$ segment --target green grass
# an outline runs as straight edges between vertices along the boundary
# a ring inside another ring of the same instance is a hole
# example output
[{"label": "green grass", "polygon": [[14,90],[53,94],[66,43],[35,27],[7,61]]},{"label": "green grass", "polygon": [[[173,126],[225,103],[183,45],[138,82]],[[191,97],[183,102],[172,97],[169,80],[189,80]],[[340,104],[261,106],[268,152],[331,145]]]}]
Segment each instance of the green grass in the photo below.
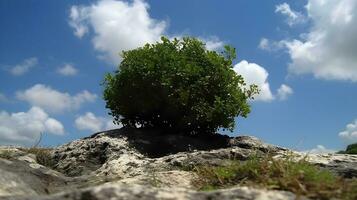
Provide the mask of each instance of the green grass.
[{"label": "green grass", "polygon": [[303,159],[298,161],[294,161],[290,158],[279,160],[268,156],[264,158],[253,157],[246,161],[231,161],[228,165],[219,167],[201,166],[196,167],[197,178],[194,182],[199,190],[211,190],[230,187],[236,185],[243,185],[273,189],[290,191],[298,195],[303,195],[311,198],[324,199],[338,198],[345,199],[357,199],[357,179],[347,180],[341,178],[326,170],[322,170],[315,166],[310,164]]}]

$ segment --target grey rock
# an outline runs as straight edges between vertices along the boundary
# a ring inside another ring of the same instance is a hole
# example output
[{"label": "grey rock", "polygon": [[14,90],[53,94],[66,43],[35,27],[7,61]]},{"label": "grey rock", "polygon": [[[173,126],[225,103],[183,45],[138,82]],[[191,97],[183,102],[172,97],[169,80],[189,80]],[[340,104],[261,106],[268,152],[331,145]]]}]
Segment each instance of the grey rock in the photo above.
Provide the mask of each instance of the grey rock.
[{"label": "grey rock", "polygon": [[[357,155],[345,154],[328,153],[322,154],[313,154],[298,152],[293,152],[295,156],[295,159],[306,159],[307,161],[320,167],[326,169],[335,173],[345,178],[352,178],[357,177]],[[277,156],[282,156],[285,154],[281,154]]]},{"label": "grey rock", "polygon": [[268,152],[274,153],[282,151],[286,151],[286,149],[267,144],[254,137],[246,136],[242,136],[234,138],[226,136],[218,135],[206,136],[202,137],[171,134],[153,130],[145,131],[127,128],[123,128],[104,132],[99,132],[90,137],[74,141],[56,148],[53,153],[53,157],[57,163],[55,169],[69,176],[76,176],[92,174],[113,175],[119,176],[125,178],[145,173],[146,169],[151,167],[158,168],[163,168],[171,166],[180,166],[190,164],[207,164],[218,165],[223,159],[237,159],[244,160],[253,154],[260,154]]},{"label": "grey rock", "polygon": [[62,188],[66,186],[67,179],[59,173],[36,163],[29,157],[20,156],[19,159],[11,159],[11,160],[0,158],[0,196],[13,195],[45,194],[61,191]]},{"label": "grey rock", "polygon": [[269,153],[273,154],[277,160],[292,155],[297,159],[305,158],[311,163],[330,170],[345,177],[357,177],[357,156],[338,154],[307,154],[264,143],[257,138],[249,136],[232,137],[216,135],[200,137],[166,133],[155,130],[148,130],[144,131],[139,129],[122,128],[114,130],[97,133],[89,137],[73,141],[55,148],[51,152],[52,158],[56,164],[52,170],[37,163],[35,156],[15,147],[0,148],[0,198],[5,199],[19,200],[34,199],[52,200],[59,199],[70,200],[139,199],[217,199],[221,200],[228,199],[295,199],[295,194],[288,192],[236,186],[230,189],[219,190],[211,192],[204,192],[196,191],[192,181],[195,177],[195,172],[185,170],[199,165],[222,166],[228,159],[245,160],[252,156],[263,156]]},{"label": "grey rock", "polygon": [[[122,184],[105,184],[100,186],[70,192],[66,192],[44,197],[30,197],[14,198],[11,200],[29,200],[35,198],[41,200],[103,200],[107,199],[118,200],[152,200],[156,199],[165,200],[295,200],[297,196],[289,192],[250,188],[244,187],[240,187],[228,189],[224,189],[211,192],[201,192],[179,188],[158,188],[147,186],[131,184],[132,185]],[[301,200],[305,200],[307,198],[300,197]]]}]

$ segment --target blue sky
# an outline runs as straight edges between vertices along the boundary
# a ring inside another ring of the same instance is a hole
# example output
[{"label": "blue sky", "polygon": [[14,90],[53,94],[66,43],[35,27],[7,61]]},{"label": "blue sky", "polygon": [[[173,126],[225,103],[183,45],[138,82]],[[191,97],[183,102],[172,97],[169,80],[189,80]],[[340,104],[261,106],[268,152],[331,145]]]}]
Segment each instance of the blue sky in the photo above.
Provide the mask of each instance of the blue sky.
[{"label": "blue sky", "polygon": [[113,128],[103,100],[101,82],[105,73],[114,71],[121,59],[117,52],[138,47],[147,42],[156,42],[162,34],[170,37],[195,36],[203,40],[208,48],[218,50],[226,43],[236,47],[237,53],[234,70],[245,78],[248,83],[257,83],[263,92],[252,103],[252,112],[247,119],[237,118],[237,128],[231,135],[247,134],[256,136],[268,142],[301,150],[325,151],[343,149],[347,143],[357,142],[357,15],[357,2],[346,0],[321,1],[317,0],[295,1],[194,1],[190,0],[160,1],[113,1],[39,1],[1,0],[0,5],[0,84],[0,144],[32,145],[38,137],[39,132],[44,132],[43,145],[58,145],[90,134],[97,131]]}]

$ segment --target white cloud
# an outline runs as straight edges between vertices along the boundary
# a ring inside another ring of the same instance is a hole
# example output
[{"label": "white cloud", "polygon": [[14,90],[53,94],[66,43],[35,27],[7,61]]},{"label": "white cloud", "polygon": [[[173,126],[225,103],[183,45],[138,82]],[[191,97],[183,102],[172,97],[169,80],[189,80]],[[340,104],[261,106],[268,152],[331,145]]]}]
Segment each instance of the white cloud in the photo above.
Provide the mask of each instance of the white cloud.
[{"label": "white cloud", "polygon": [[31,68],[38,64],[38,59],[36,57],[32,57],[27,59],[26,59],[21,63],[15,66],[10,69],[10,73],[13,75],[18,76],[22,75],[29,71],[30,69]]},{"label": "white cloud", "polygon": [[82,38],[89,30],[88,31],[88,26],[85,21],[87,20],[88,14],[88,9],[85,9],[81,7],[76,6],[72,6],[70,10],[70,18],[69,25],[74,29],[74,33],[78,38]]},{"label": "white cloud", "polygon": [[218,37],[212,36],[213,37],[205,38],[200,38],[205,44],[207,49],[210,50],[214,50],[214,51],[222,49],[224,46],[223,40],[222,42]]},{"label": "white cloud", "polygon": [[292,61],[289,65],[289,74],[312,74],[317,78],[329,80],[347,80],[357,82],[357,19],[356,15],[357,11],[357,1],[351,0],[335,0],[323,1],[309,0],[306,7],[308,16],[312,23],[309,32],[302,34],[303,37],[293,40],[283,40],[290,56]]},{"label": "white cloud", "polygon": [[277,95],[278,99],[282,100],[286,100],[289,96],[293,94],[293,89],[287,85],[283,84],[278,88],[277,93]]},{"label": "white cloud", "polygon": [[88,130],[93,132],[97,132],[111,129],[119,128],[122,126],[116,125],[115,125],[111,119],[106,118],[102,117],[98,117],[93,114],[94,113],[88,112],[83,115],[80,116],[75,119],[75,125],[77,129],[82,130]]},{"label": "white cloud", "polygon": [[48,132],[52,133],[63,134],[64,132],[64,128],[62,124],[58,121],[52,118],[50,118],[45,121],[45,126],[48,131]]},{"label": "white cloud", "polygon": [[5,111],[0,112],[0,145],[19,144],[25,145],[28,144],[33,144],[39,137],[40,133],[49,133],[57,135],[61,135],[65,133],[63,125],[55,119],[49,117],[41,108],[37,107],[32,107],[29,111],[25,112],[12,113],[8,113]]},{"label": "white cloud", "polygon": [[[142,0],[137,0],[129,2],[125,1],[107,0],[101,0],[88,6],[72,6],[70,10],[69,21],[69,25],[74,29],[74,33],[77,37],[81,38],[92,30],[94,34],[92,41],[94,48],[98,51],[102,53],[99,57],[115,64],[117,64],[121,61],[120,52],[136,48],[142,46],[147,43],[153,43],[160,40],[161,36],[165,35],[168,26],[166,21],[152,18],[149,13],[149,4]],[[202,37],[198,37],[205,42],[208,50],[220,50],[223,46],[223,42],[218,39],[218,37],[212,36],[206,38]],[[181,35],[173,34],[175,36],[170,38],[181,38]]]},{"label": "white cloud", "polygon": [[72,76],[76,75],[78,71],[73,65],[69,64],[65,64],[65,65],[57,69],[57,73],[58,73],[64,76]]},{"label": "white cloud", "polygon": [[78,109],[83,103],[90,102],[94,102],[97,97],[97,95],[91,93],[85,90],[73,96],[67,93],[65,93],[55,90],[48,86],[40,84],[37,84],[32,87],[24,91],[20,91],[16,93],[18,99],[26,101],[33,106],[37,106],[42,108],[49,112],[54,113],[60,113],[64,111],[68,111]]},{"label": "white cloud", "polygon": [[106,122],[104,128],[107,130],[115,129],[120,128],[122,127],[121,123],[120,125],[114,124],[112,119],[106,119]]},{"label": "white cloud", "polygon": [[345,130],[341,132],[338,134],[339,136],[340,137],[349,144],[357,142],[357,118],[355,121],[347,125]]},{"label": "white cloud", "polygon": [[270,85],[268,81],[268,78],[269,74],[265,68],[255,63],[250,63],[245,60],[243,60],[237,64],[235,64],[233,70],[238,74],[242,75],[247,85],[256,84],[260,90],[259,94],[255,96],[254,95],[254,100],[259,101],[264,101],[268,102],[273,100],[277,98],[276,97],[280,100],[286,100],[293,92],[292,88],[287,85],[283,84],[278,88],[276,96],[271,92]]},{"label": "white cloud", "polygon": [[312,154],[318,154],[331,153],[335,153],[336,151],[337,150],[328,149],[322,145],[317,145],[316,147],[310,150],[304,151],[304,152]]},{"label": "white cloud", "polygon": [[260,42],[258,46],[258,48],[263,50],[270,51],[276,51],[282,49],[286,47],[286,41],[282,41],[276,42],[278,41],[272,41],[266,38],[261,38]]},{"label": "white cloud", "polygon": [[268,73],[264,68],[257,64],[253,63],[249,63],[245,60],[242,60],[242,61],[235,65],[233,69],[238,74],[242,75],[245,81],[248,85],[255,84],[259,86],[260,92],[259,94],[255,96],[255,100],[266,101],[270,101],[274,99],[274,97],[270,89],[270,87],[268,81]]},{"label": "white cloud", "polygon": [[103,125],[102,119],[101,119],[97,117],[92,113],[90,112],[85,113],[87,114],[77,117],[75,121],[75,126],[76,124],[77,129],[82,130],[89,130],[95,132],[96,132],[100,131]]},{"label": "white cloud", "polygon": [[266,38],[261,38],[260,42],[258,46],[259,48],[265,50],[269,50],[270,49],[269,44],[269,40]]},{"label": "white cloud", "polygon": [[305,16],[299,12],[295,11],[290,8],[290,5],[286,3],[283,3],[276,6],[275,13],[281,13],[281,14],[286,16],[287,17],[286,21],[289,26],[292,26],[296,24],[304,23],[306,20]]},{"label": "white cloud", "polygon": [[166,22],[153,19],[148,13],[149,5],[141,0],[136,0],[131,2],[108,0],[103,0],[89,6],[72,6],[70,13],[70,25],[74,30],[75,35],[82,37],[91,28],[94,33],[94,37],[92,41],[95,49],[103,53],[105,59],[117,64],[121,59],[118,54],[125,50],[129,50],[143,45],[146,43],[152,43],[159,40],[164,33],[167,26]]}]

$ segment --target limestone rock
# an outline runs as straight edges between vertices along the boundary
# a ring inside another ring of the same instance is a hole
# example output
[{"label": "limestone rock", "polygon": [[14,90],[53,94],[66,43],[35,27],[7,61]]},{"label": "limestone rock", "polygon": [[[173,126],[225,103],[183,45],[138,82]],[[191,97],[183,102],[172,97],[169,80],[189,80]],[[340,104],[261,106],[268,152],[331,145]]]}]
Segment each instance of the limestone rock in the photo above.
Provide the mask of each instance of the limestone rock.
[{"label": "limestone rock", "polygon": [[39,199],[46,200],[80,200],[89,199],[93,200],[116,199],[215,199],[223,200],[228,199],[268,199],[296,199],[295,194],[288,192],[235,186],[229,189],[223,189],[210,192],[196,191],[192,181],[196,176],[194,172],[186,170],[202,164],[213,166],[222,166],[228,159],[247,160],[251,155],[263,156],[270,152],[278,159],[293,155],[297,159],[305,158],[312,163],[335,172],[348,178],[357,177],[357,156],[340,154],[309,154],[292,151],[288,149],[264,143],[257,138],[249,136],[230,137],[218,135],[204,136],[190,136],[166,133],[155,130],[148,130],[144,131],[139,129],[122,128],[114,130],[97,133],[91,136],[62,145],[51,150],[51,158],[56,162],[54,169],[50,169],[36,162],[36,156],[28,153],[20,148],[12,147],[0,148],[0,198],[11,200]]},{"label": "limestone rock", "polygon": [[182,135],[164,133],[153,131],[143,131],[134,129],[124,128],[95,134],[93,136],[78,140],[72,142],[58,147],[53,152],[54,158],[57,163],[55,169],[69,176],[76,176],[92,174],[111,175],[119,176],[125,178],[146,173],[148,168],[168,168],[171,166],[180,166],[190,164],[211,164],[216,165],[222,160],[231,158],[241,159],[245,159],[254,153],[260,153],[285,151],[286,149],[267,144],[254,137],[244,136],[233,138],[226,136],[217,135],[202,137],[193,137]]},{"label": "limestone rock", "polygon": [[[329,170],[345,178],[351,178],[356,177],[357,179],[357,155],[343,154],[328,153],[322,154],[313,154],[298,152],[292,152],[294,155],[295,159],[305,159],[309,162],[318,166]],[[287,155],[282,153],[282,154],[277,155],[277,157],[283,157]]]},{"label": "limestone rock", "polygon": [[0,158],[0,196],[15,195],[23,195],[46,194],[61,191],[62,187],[66,187],[66,178],[59,173],[36,163],[36,161],[29,155],[25,156],[14,157],[14,159],[8,159]]},{"label": "limestone rock", "polygon": [[[158,188],[147,186],[132,184],[131,185],[125,184],[114,184],[110,183],[77,191],[61,193],[45,197],[36,198],[40,200],[104,200],[108,199],[119,200],[152,200],[156,199],[165,200],[211,200],[215,199],[224,200],[295,200],[296,196],[289,192],[260,189],[256,189],[245,187],[240,187],[229,189],[224,189],[211,192],[200,192],[179,188]],[[35,197],[24,197],[22,198],[13,198],[13,200],[29,200]],[[299,199],[304,200],[307,198],[301,197]]]}]

